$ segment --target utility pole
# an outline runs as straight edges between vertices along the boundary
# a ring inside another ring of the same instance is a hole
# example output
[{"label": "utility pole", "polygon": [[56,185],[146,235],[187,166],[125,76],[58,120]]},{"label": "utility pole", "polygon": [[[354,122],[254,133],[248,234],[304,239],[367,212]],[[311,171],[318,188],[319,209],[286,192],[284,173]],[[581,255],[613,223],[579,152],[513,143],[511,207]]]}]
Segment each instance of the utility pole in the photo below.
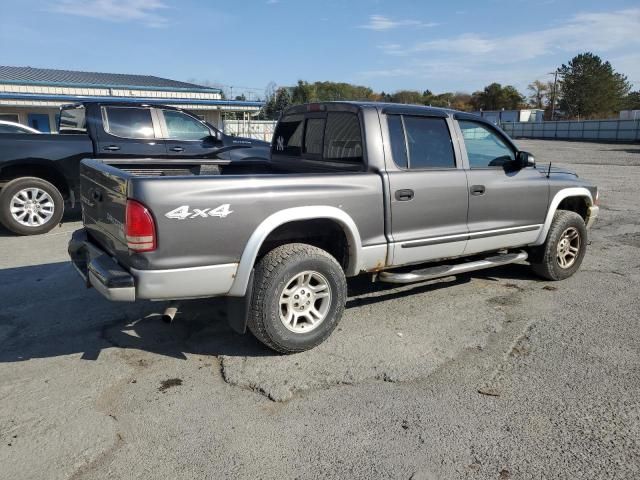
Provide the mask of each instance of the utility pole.
[{"label": "utility pole", "polygon": [[554,70],[556,71],[549,73],[554,75],[554,81],[553,85],[552,98],[551,103],[552,101],[551,121],[553,121],[555,116],[556,93],[557,78],[558,74],[558,69]]}]

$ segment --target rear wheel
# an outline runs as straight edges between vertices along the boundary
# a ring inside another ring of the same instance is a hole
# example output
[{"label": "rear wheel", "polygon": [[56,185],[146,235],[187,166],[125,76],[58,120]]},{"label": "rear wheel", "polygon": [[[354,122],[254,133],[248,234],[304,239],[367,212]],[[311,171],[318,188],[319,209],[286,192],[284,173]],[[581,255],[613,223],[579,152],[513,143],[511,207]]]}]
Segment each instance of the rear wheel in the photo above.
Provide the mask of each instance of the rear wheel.
[{"label": "rear wheel", "polygon": [[0,191],[0,223],[9,230],[20,235],[33,235],[45,233],[54,228],[62,219],[64,207],[64,200],[58,189],[50,183],[37,177],[25,177],[11,180]]},{"label": "rear wheel", "polygon": [[340,264],[326,251],[307,244],[296,243],[281,246],[268,253],[256,264],[251,312],[249,316],[248,328],[260,341],[270,348],[282,353],[293,353],[308,350],[323,342],[331,333],[341,319],[346,299],[346,279]]},{"label": "rear wheel", "polygon": [[555,215],[545,243],[530,255],[532,267],[535,273],[548,280],[562,280],[574,274],[579,268],[586,252],[587,238],[587,233],[584,221],[581,216],[572,211],[558,210]]}]

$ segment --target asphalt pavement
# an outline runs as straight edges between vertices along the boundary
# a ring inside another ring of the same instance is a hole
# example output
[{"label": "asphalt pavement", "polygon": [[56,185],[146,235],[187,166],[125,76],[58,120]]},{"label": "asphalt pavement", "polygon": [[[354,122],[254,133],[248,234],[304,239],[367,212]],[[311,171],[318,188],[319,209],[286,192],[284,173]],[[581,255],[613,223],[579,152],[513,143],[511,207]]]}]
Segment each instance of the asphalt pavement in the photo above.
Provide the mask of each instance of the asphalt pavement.
[{"label": "asphalt pavement", "polygon": [[362,478],[427,479],[640,478],[640,145],[521,140],[520,147],[533,153],[540,162],[567,166],[600,186],[601,217],[590,234],[591,243],[580,272],[562,283],[537,280],[523,263],[399,288],[371,283],[366,277],[350,280],[347,308],[341,324],[328,341],[312,351],[290,356],[275,355],[248,335],[237,335],[227,327],[225,303],[217,299],[185,303],[172,326],[159,320],[165,304],[149,302],[130,305],[109,303],[93,290],[86,290],[67,260],[66,243],[80,223],[74,214],[60,227],[41,237],[17,237],[0,230],[0,479],[203,478]]}]

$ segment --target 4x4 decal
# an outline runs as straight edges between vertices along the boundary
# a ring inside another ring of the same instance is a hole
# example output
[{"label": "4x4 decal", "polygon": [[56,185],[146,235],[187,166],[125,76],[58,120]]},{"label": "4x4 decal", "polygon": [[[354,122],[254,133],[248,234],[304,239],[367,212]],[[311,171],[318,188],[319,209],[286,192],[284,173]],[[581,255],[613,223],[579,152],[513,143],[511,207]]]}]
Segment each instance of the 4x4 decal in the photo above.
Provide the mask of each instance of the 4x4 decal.
[{"label": "4x4 decal", "polygon": [[181,206],[165,214],[166,218],[182,220],[187,219],[208,218],[212,217],[225,218],[233,212],[230,208],[230,204],[224,204],[214,208],[194,208],[192,211],[188,205]]}]

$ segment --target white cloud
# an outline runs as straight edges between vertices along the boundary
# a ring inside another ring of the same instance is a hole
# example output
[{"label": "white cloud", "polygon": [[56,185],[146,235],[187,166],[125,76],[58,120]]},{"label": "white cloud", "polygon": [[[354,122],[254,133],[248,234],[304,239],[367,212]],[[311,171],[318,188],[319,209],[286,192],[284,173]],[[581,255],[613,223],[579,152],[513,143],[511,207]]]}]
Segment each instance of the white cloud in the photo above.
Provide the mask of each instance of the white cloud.
[{"label": "white cloud", "polygon": [[425,23],[417,20],[392,20],[391,18],[381,15],[370,15],[368,24],[359,26],[361,28],[379,31],[384,31],[402,27],[414,27],[423,28],[437,26],[438,24],[434,22]]},{"label": "white cloud", "polygon": [[162,1],[157,0],[62,0],[51,9],[56,12],[118,22],[139,22],[150,27],[162,27],[167,25],[167,19],[157,13],[157,12],[168,7]]},{"label": "white cloud", "polygon": [[540,30],[507,36],[490,36],[467,33],[451,38],[445,38],[419,42],[406,47],[395,44],[380,47],[386,54],[403,56],[428,52],[432,53],[455,54],[466,57],[474,61],[487,60],[498,63],[508,63],[531,59],[552,53],[584,51],[590,50],[603,52],[621,48],[637,48],[640,44],[640,38],[637,34],[640,30],[640,9],[629,9],[614,12],[602,13],[582,13],[574,16],[562,25]]}]

